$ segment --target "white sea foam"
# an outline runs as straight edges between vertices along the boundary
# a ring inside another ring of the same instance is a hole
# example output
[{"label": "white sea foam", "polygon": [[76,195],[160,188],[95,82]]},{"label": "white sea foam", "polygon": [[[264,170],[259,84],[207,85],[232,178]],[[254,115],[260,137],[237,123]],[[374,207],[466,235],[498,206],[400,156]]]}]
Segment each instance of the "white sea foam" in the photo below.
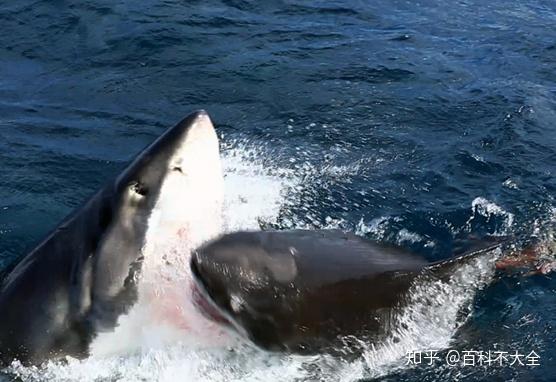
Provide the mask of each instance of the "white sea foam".
[{"label": "white sea foam", "polygon": [[424,238],[420,235],[416,233],[408,231],[407,229],[403,229],[398,232],[398,242],[401,243],[407,242],[410,243],[416,243],[422,241],[423,241]]},{"label": "white sea foam", "polygon": [[473,213],[467,223],[468,227],[474,218],[475,219],[478,214],[484,217],[489,218],[497,216],[503,218],[504,222],[503,227],[494,232],[495,235],[503,235],[508,234],[508,230],[513,226],[514,220],[514,215],[511,213],[504,210],[504,209],[493,202],[486,199],[482,197],[476,197],[472,202],[472,211]]},{"label": "white sea foam", "polygon": [[385,234],[391,219],[395,219],[397,218],[385,217],[379,217],[374,219],[368,223],[365,223],[363,219],[359,221],[354,232],[358,235],[365,236],[363,235],[371,234],[378,240],[384,239]]},{"label": "white sea foam", "polygon": [[291,170],[275,168],[271,169],[264,167],[259,154],[256,150],[247,148],[241,142],[238,146],[223,153],[223,165],[225,188],[224,213],[224,231],[231,231],[241,229],[259,229],[259,221],[273,222],[284,204],[288,202],[287,193],[298,185],[299,180]]}]

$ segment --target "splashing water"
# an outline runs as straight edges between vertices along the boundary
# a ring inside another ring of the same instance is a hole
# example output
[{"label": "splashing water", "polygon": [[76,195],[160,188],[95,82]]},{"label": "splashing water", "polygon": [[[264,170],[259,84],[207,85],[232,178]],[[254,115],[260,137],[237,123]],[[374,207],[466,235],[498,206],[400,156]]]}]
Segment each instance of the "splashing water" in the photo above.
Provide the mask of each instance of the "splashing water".
[{"label": "splashing water", "polygon": [[409,292],[409,303],[399,311],[394,320],[393,331],[384,343],[376,347],[372,347],[365,353],[364,357],[373,375],[379,375],[400,367],[404,367],[407,354],[413,351],[425,351],[429,349],[444,349],[450,346],[452,338],[457,329],[463,325],[469,316],[472,303],[477,291],[488,285],[494,274],[494,261],[499,257],[500,251],[494,251],[484,256],[481,256],[456,269],[447,282],[435,279],[425,275],[417,279]]},{"label": "splashing water", "polygon": [[[195,318],[203,328],[194,336],[186,336],[163,323],[157,327],[140,327],[140,316],[146,312],[138,308],[119,321],[118,334],[104,334],[98,339],[90,357],[84,361],[69,359],[65,362],[50,362],[40,367],[25,367],[15,361],[6,371],[12,376],[31,381],[145,381],[205,380],[218,381],[292,381],[314,379],[329,381],[351,381],[366,377],[379,376],[401,367],[408,351],[431,348],[441,349],[450,345],[451,338],[469,315],[469,307],[477,290],[487,285],[493,274],[494,254],[475,259],[460,268],[445,282],[424,277],[411,288],[409,304],[394,315],[395,324],[390,334],[382,344],[364,344],[365,350],[362,357],[349,361],[326,355],[306,356],[267,354],[222,333],[213,324],[202,324],[203,318]],[[225,176],[224,231],[243,229],[259,229],[261,221],[274,221],[302,187],[319,186],[301,184],[307,177],[297,171],[265,167],[261,158],[263,154],[238,143],[223,153],[223,167]],[[359,234],[380,230],[391,218],[378,218],[368,226],[362,221],[356,226]],[[505,214],[495,208],[481,208],[486,204],[475,200],[472,208],[482,213]],[[414,240],[420,239],[406,230],[399,235]],[[324,226],[339,226],[338,221],[330,218]],[[223,337],[222,341],[215,341],[215,337]]]}]

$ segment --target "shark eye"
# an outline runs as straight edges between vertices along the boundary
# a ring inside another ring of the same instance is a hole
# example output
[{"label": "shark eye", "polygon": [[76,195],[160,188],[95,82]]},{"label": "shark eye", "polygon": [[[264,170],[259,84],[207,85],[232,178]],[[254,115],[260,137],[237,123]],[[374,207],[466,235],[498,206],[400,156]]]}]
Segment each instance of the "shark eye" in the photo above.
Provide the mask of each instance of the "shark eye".
[{"label": "shark eye", "polygon": [[148,194],[148,190],[146,186],[139,182],[133,182],[130,186],[130,188],[134,193],[139,195],[141,196],[145,196]]},{"label": "shark eye", "polygon": [[183,174],[183,169],[179,166],[175,166],[171,169],[174,171],[177,171]]}]

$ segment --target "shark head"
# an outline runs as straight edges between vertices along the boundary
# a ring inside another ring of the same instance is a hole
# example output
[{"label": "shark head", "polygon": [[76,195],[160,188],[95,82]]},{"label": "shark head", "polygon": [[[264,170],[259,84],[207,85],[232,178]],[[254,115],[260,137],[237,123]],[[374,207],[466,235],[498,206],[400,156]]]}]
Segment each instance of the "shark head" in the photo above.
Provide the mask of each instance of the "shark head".
[{"label": "shark head", "polygon": [[220,233],[223,190],[223,181],[217,136],[207,112],[201,111],[189,116],[167,131],[138,155],[118,177],[112,186],[110,221],[102,238],[100,246],[92,268],[92,302],[104,312],[107,305],[127,306],[143,294],[147,298],[163,292],[174,280],[186,278],[189,271],[189,254],[192,249]]},{"label": "shark head", "polygon": [[[115,334],[108,347],[112,349],[127,341],[115,335],[122,327],[122,321],[131,321],[140,307],[152,307],[149,317],[168,317],[176,304],[187,300],[188,285],[181,282],[189,273],[190,250],[217,234],[220,228],[223,177],[220,163],[218,138],[207,112],[200,111],[192,114],[165,132],[136,156],[113,181],[109,182],[60,224],[13,268],[0,284],[0,361],[9,362],[15,358],[27,363],[39,363],[51,358],[67,355],[83,357],[103,346],[94,346],[101,336]],[[144,321],[138,320],[127,331],[137,338],[137,329]]]}]

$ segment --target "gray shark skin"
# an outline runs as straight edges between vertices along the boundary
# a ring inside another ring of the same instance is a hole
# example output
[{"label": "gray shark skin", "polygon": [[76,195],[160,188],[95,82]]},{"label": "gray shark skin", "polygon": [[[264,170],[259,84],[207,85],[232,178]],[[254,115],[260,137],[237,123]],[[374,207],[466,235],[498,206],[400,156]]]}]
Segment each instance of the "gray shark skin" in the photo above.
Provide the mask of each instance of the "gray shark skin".
[{"label": "gray shark skin", "polygon": [[185,171],[180,159],[192,139],[206,135],[211,144],[217,141],[210,119],[203,110],[190,115],[175,126],[167,130],[137,156],[120,174],[69,216],[11,270],[0,285],[0,360],[4,365],[16,359],[25,364],[38,364],[47,360],[68,356],[83,358],[89,354],[89,346],[98,332],[113,330],[119,317],[129,311],[138,299],[137,285],[143,264],[143,248],[151,214],[161,196],[162,186],[169,177],[181,176]]},{"label": "gray shark skin", "polygon": [[392,313],[407,301],[409,288],[420,274],[445,280],[461,265],[498,247],[501,243],[483,243],[482,247],[444,261],[432,263],[402,248],[367,240],[355,235],[336,230],[291,230],[285,231],[237,232],[225,235],[198,248],[191,257],[191,267],[198,291],[197,306],[208,318],[224,323],[259,347],[265,350],[306,354],[327,352],[331,353],[346,352],[346,338],[353,336],[368,343],[376,343],[385,338],[392,323]]}]

